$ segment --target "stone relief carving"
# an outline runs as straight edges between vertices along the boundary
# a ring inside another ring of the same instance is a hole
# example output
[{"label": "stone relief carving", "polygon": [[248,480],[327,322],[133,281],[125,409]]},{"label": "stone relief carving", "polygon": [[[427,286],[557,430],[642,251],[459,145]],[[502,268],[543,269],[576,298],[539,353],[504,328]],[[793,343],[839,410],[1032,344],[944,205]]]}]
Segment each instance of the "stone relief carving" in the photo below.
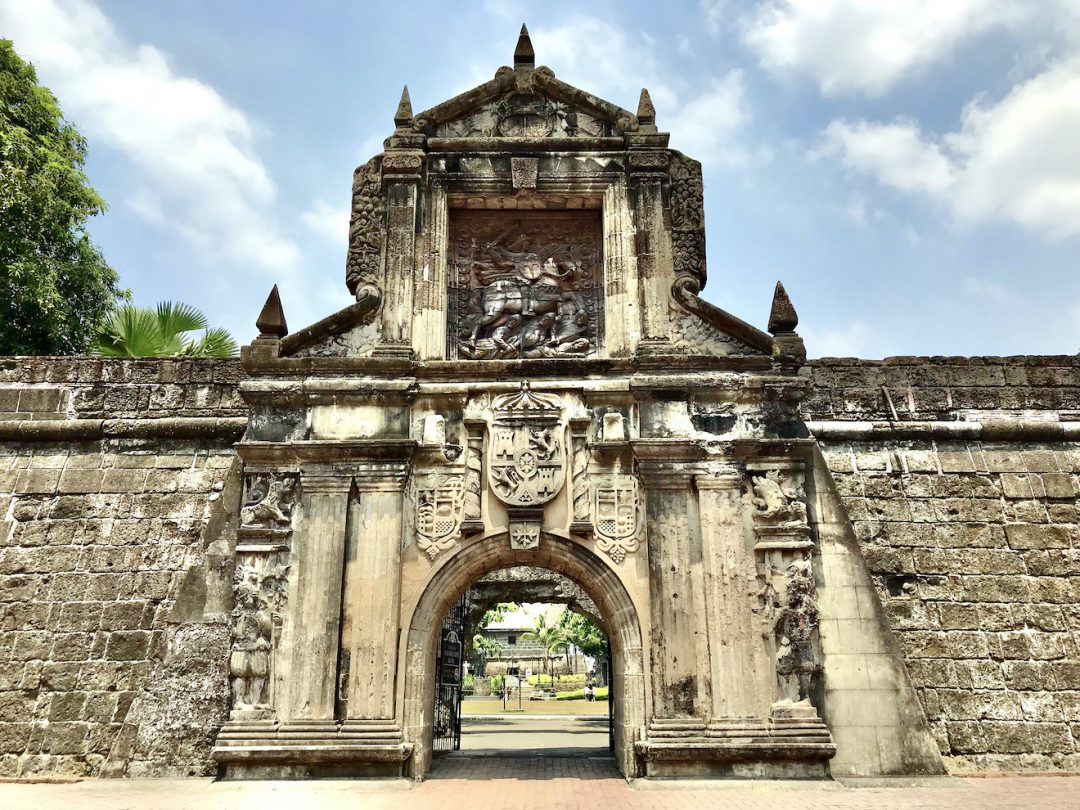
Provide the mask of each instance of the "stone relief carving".
[{"label": "stone relief carving", "polygon": [[346,285],[358,302],[370,298],[381,299],[381,263],[386,224],[386,202],[382,190],[381,167],[381,157],[375,157],[357,169],[354,175],[352,204],[346,272]]},{"label": "stone relief carving", "polygon": [[524,550],[538,548],[541,530],[538,522],[524,521],[512,521],[509,528],[510,544],[511,548],[517,550]]},{"label": "stone relief carving", "polygon": [[432,560],[441,552],[453,546],[459,538],[461,526],[465,492],[465,477],[458,473],[436,473],[432,472],[419,477],[415,486],[417,546]]},{"label": "stone relief carving", "polygon": [[287,566],[277,564],[269,565],[265,559],[259,565],[249,561],[238,562],[235,573],[234,585],[235,605],[230,615],[232,644],[229,663],[233,718],[246,717],[252,718],[269,715],[271,702],[270,693],[273,650],[286,596],[286,582]]},{"label": "stone relief carving", "polygon": [[609,555],[616,563],[621,563],[628,554],[632,554],[638,549],[640,532],[644,524],[644,506],[636,476],[622,473],[614,473],[593,477],[593,520],[598,549]]},{"label": "stone relief carving", "polygon": [[703,197],[703,184],[700,162],[674,152],[669,166],[670,186],[670,204],[674,266],[676,277],[691,275],[698,281],[698,291],[703,286],[706,272]]},{"label": "stone relief carving", "polygon": [[551,99],[543,93],[514,90],[465,115],[438,125],[434,132],[436,137],[462,138],[467,137],[604,137],[614,134],[614,125],[561,101]]},{"label": "stone relief carving", "polygon": [[451,221],[450,283],[448,328],[451,357],[480,360],[547,357],[580,357],[595,353],[600,345],[603,318],[599,219],[595,211],[573,212],[455,212]]},{"label": "stone relief carving", "polygon": [[589,464],[590,454],[587,443],[588,421],[576,420],[571,422],[572,426],[571,440],[572,444],[572,490],[573,506],[572,517],[574,528],[587,528],[590,521],[590,492],[587,474]]},{"label": "stone relief carving", "polygon": [[563,441],[562,410],[560,399],[555,395],[533,393],[526,382],[519,393],[499,395],[492,402],[493,417],[489,435],[488,481],[492,491],[501,500],[513,507],[535,507],[550,501],[562,488],[566,465],[566,457]]},{"label": "stone relief carving", "polygon": [[702,318],[684,309],[673,300],[669,304],[669,333],[673,347],[695,355],[723,356],[736,354],[741,355],[754,353],[752,349],[713,326]]},{"label": "stone relief carving", "polygon": [[768,613],[772,618],[776,644],[775,662],[780,699],[794,703],[809,699],[813,681],[823,669],[816,652],[819,613],[816,603],[816,588],[810,561],[801,551],[795,553],[783,576],[785,581],[782,592],[771,585],[765,595]]},{"label": "stone relief carving", "polygon": [[805,496],[799,474],[786,474],[778,470],[771,470],[762,475],[756,475],[752,477],[753,490],[754,494],[753,501],[756,510],[753,516],[756,523],[779,528],[791,526],[801,529],[806,526],[806,507],[802,500]]},{"label": "stone relief carving", "polygon": [[290,528],[296,493],[296,476],[271,473],[249,475],[246,481],[244,502],[240,512],[242,529],[264,529],[281,530]]}]

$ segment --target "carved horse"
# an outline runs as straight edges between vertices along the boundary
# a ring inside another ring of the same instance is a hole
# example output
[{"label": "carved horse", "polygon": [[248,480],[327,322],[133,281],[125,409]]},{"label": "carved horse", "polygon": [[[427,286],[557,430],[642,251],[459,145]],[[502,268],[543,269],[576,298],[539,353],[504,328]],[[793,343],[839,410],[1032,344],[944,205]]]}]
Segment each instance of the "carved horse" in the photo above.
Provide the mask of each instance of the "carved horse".
[{"label": "carved horse", "polygon": [[505,314],[519,314],[525,316],[553,312],[566,302],[578,303],[578,298],[575,292],[548,285],[531,286],[518,284],[501,278],[484,288],[479,303],[479,312],[471,316],[472,326],[470,340],[476,341],[482,328],[495,322]]}]

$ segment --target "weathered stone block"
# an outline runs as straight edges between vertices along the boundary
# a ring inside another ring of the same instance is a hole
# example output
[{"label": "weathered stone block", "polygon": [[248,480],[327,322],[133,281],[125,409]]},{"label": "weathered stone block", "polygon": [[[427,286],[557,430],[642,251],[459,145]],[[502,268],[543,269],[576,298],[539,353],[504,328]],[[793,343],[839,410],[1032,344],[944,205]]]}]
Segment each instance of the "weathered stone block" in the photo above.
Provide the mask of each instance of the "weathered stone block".
[{"label": "weathered stone block", "polygon": [[150,634],[145,631],[117,631],[110,634],[106,651],[106,657],[111,660],[137,661],[146,659],[150,641]]},{"label": "weathered stone block", "polygon": [[72,469],[68,467],[61,475],[57,490],[62,493],[95,493],[101,491],[101,487],[104,471],[97,469]]},{"label": "weathered stone block", "polygon": [[1076,527],[1050,525],[1008,524],[1005,528],[1007,539],[1010,547],[1014,549],[1051,548],[1069,548]]},{"label": "weathered stone block", "polygon": [[57,722],[49,724],[46,731],[44,752],[54,754],[76,754],[83,753],[88,731],[87,723],[78,722]]}]

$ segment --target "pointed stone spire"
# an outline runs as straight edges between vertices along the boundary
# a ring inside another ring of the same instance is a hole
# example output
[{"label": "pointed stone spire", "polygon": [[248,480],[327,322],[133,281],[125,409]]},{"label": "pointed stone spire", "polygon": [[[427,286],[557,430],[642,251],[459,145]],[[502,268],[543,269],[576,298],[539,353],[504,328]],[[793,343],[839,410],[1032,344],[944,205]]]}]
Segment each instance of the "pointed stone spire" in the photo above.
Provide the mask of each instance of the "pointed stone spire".
[{"label": "pointed stone spire", "polygon": [[645,125],[655,124],[656,111],[647,88],[642,88],[636,115],[640,124]]},{"label": "pointed stone spire", "polygon": [[277,285],[275,284],[264,305],[256,321],[256,325],[260,332],[260,338],[269,338],[280,339],[288,335],[288,330]]},{"label": "pointed stone spire", "polygon": [[405,85],[398,105],[394,115],[394,122],[396,127],[407,127],[411,125],[413,116],[412,107],[407,85]]},{"label": "pointed stone spire", "polygon": [[522,26],[514,53],[514,69],[532,69],[535,65],[535,54],[528,30],[524,23]]},{"label": "pointed stone spire", "polygon": [[774,335],[781,333],[793,333],[798,324],[798,317],[794,307],[782,283],[778,281],[774,293],[768,324],[768,331]]}]

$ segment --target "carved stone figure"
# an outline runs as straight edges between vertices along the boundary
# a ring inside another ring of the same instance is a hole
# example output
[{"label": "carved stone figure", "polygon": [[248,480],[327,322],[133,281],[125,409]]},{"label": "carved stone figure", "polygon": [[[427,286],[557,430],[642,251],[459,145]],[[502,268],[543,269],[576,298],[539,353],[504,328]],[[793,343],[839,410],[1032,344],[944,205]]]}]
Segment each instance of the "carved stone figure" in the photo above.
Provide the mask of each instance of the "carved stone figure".
[{"label": "carved stone figure", "polygon": [[461,526],[465,489],[464,475],[456,473],[429,473],[418,480],[416,488],[416,527],[418,547],[433,559],[443,550],[450,548],[457,541]]},{"label": "carved stone figure", "polygon": [[594,212],[532,212],[499,213],[456,211],[451,222],[450,355],[468,359],[502,359],[588,355],[598,348],[603,314],[600,279],[599,221]]},{"label": "carved stone figure", "polygon": [[754,514],[754,521],[776,526],[787,524],[797,524],[804,527],[806,520],[806,508],[801,499],[804,495],[801,485],[792,477],[787,477],[779,470],[771,470],[762,475],[753,476],[752,481],[754,493],[753,503],[757,510]]},{"label": "carved stone figure", "polygon": [[593,519],[598,548],[609,555],[617,563],[621,563],[627,554],[636,551],[639,545],[639,533],[644,521],[644,503],[640,496],[636,476],[618,473],[595,477],[593,490],[594,494]]},{"label": "carved stone figure", "polygon": [[822,669],[815,653],[815,643],[819,622],[819,613],[815,602],[816,590],[810,561],[800,551],[786,570],[785,598],[777,614],[775,631],[779,640],[776,662],[781,697],[796,702],[809,698],[813,679]]},{"label": "carved stone figure", "polygon": [[290,528],[296,492],[296,477],[274,474],[257,474],[248,477],[245,500],[241,512],[241,526],[245,528],[286,529]]},{"label": "carved stone figure", "polygon": [[270,700],[269,691],[271,672],[271,662],[275,622],[281,621],[278,612],[285,598],[284,567],[278,566],[264,572],[250,563],[239,563],[236,568],[234,592],[236,602],[230,617],[232,642],[230,657],[230,680],[234,712],[268,711]]}]

